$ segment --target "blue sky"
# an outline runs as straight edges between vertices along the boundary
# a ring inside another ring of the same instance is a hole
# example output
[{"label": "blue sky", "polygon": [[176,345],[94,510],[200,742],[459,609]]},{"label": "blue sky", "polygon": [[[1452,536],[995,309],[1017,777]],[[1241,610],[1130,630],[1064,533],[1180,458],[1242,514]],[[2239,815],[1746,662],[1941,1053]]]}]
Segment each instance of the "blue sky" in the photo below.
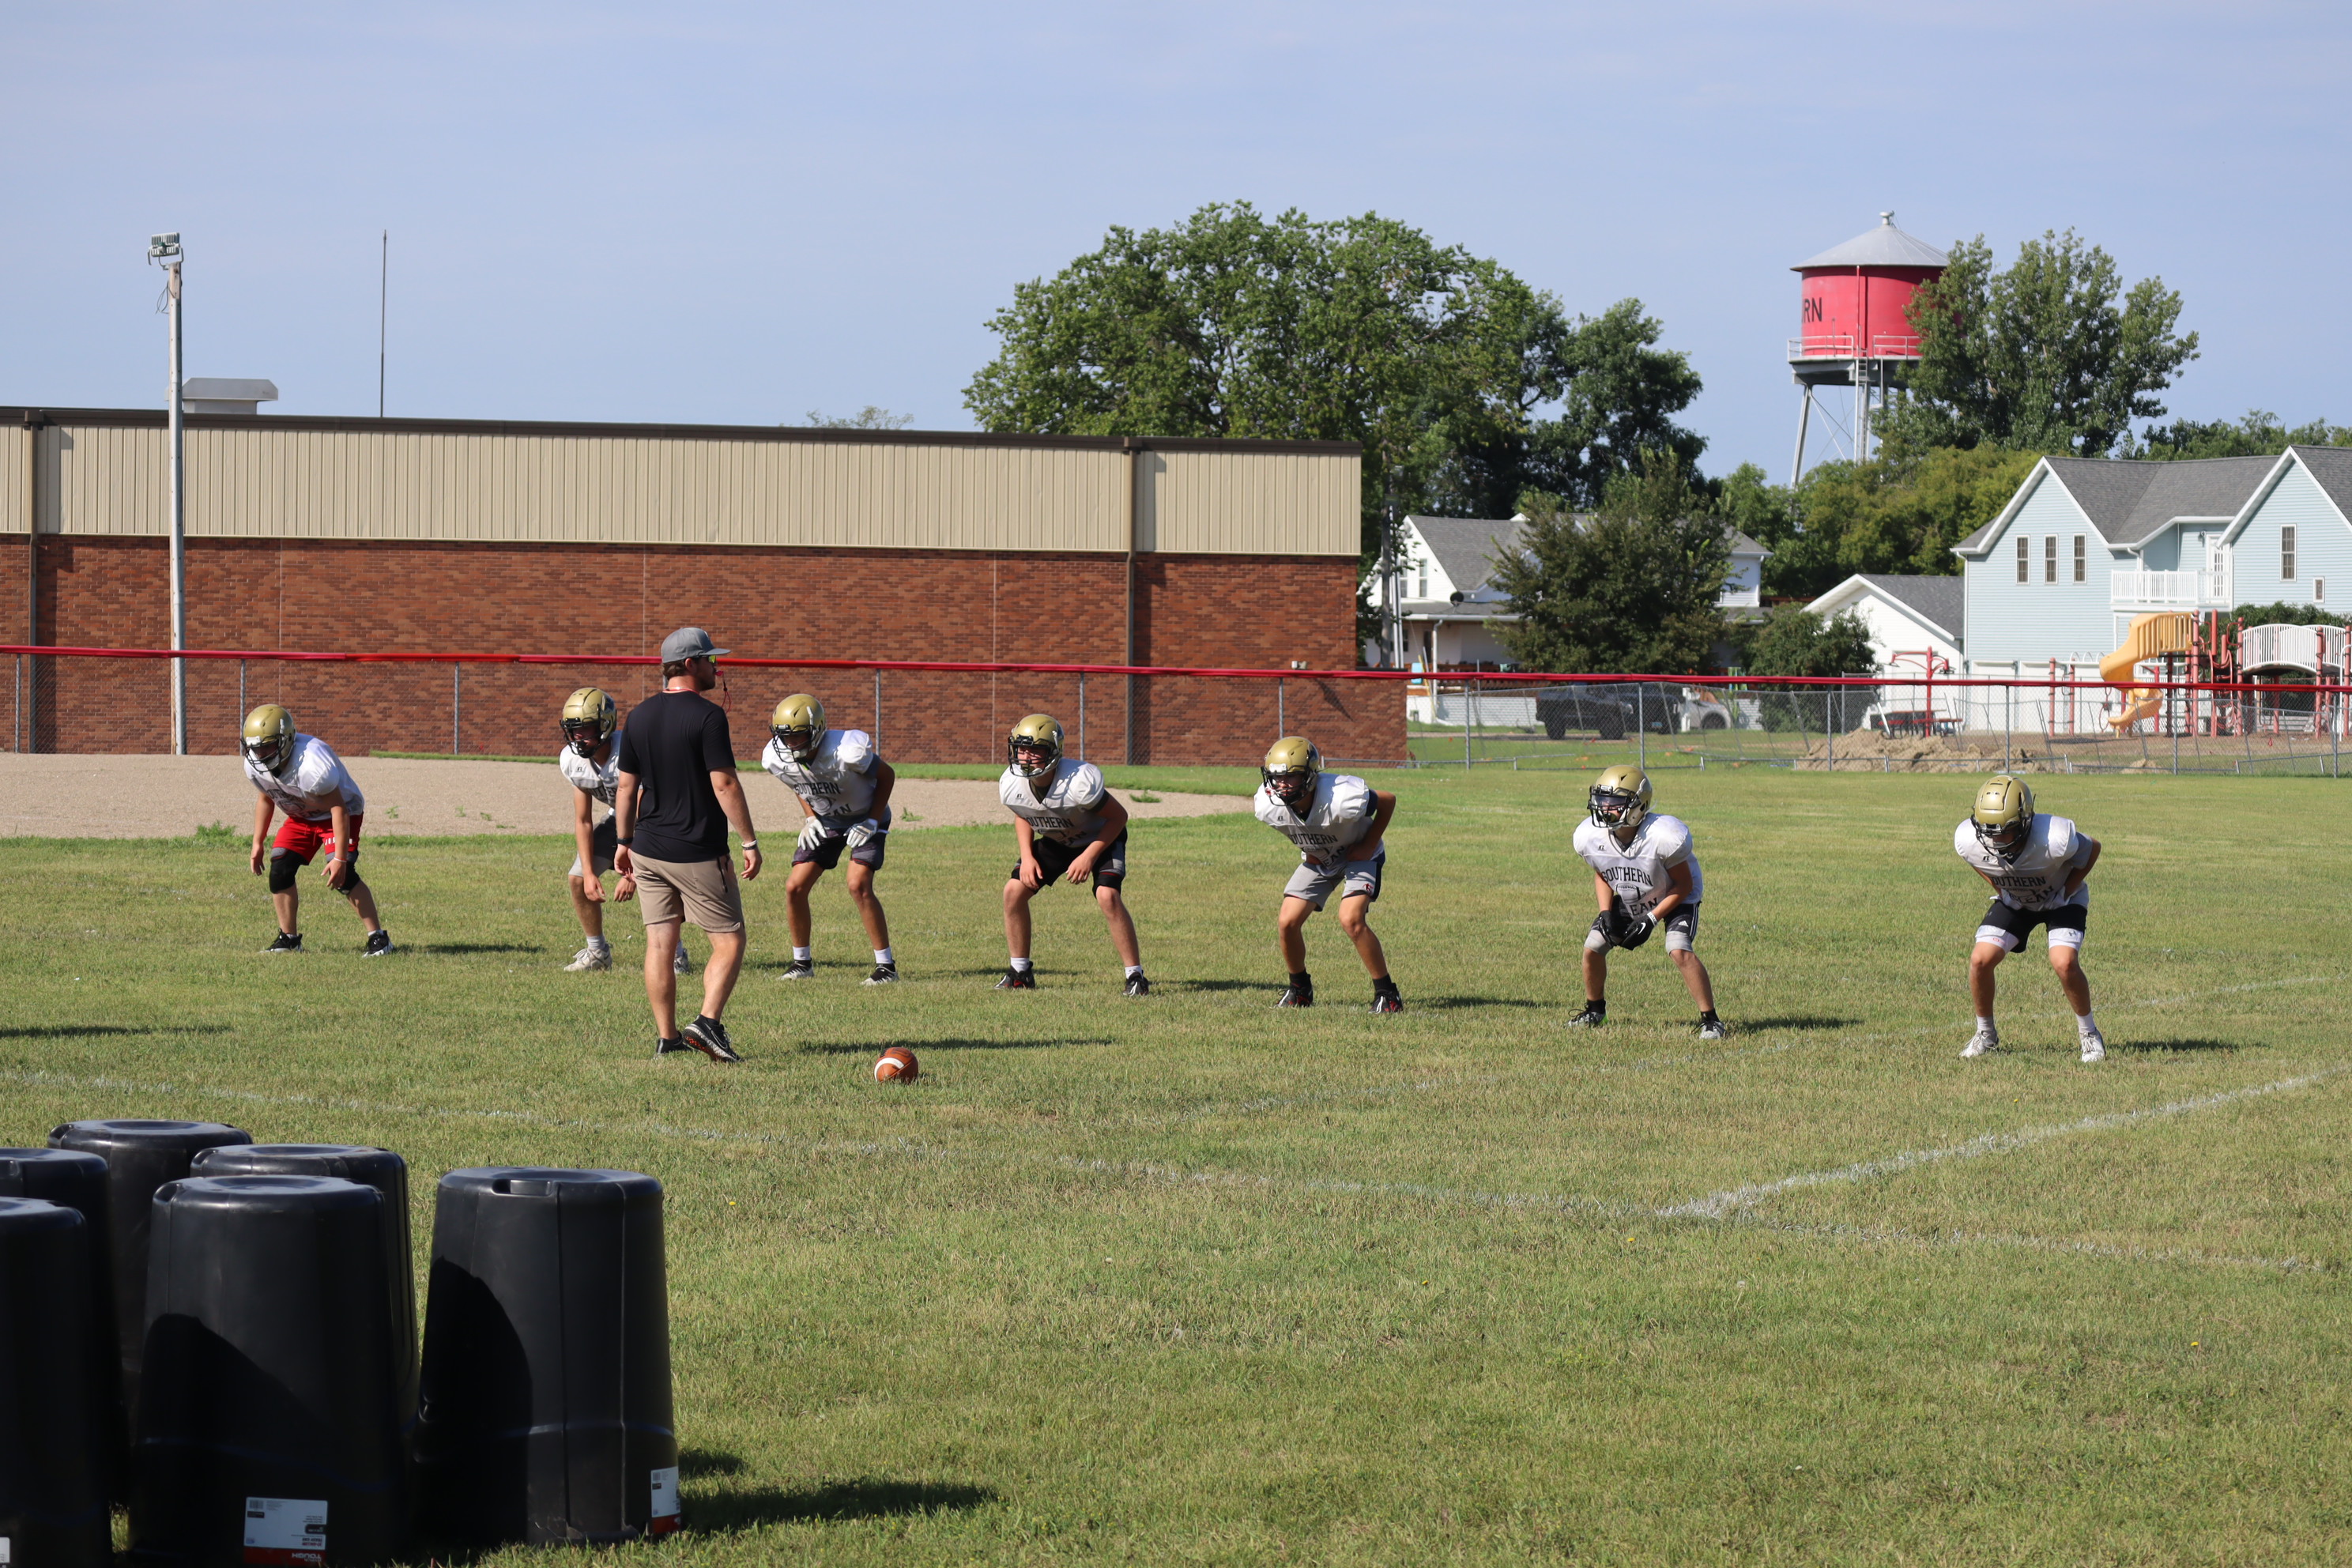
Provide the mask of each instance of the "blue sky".
[{"label": "blue sky", "polygon": [[376,406],[378,231],[392,230],[389,413],[413,416],[773,423],[878,403],[930,427],[968,427],[961,390],[994,348],[983,322],[1014,286],[1095,247],[1108,225],[1161,225],[1221,198],[1332,217],[1372,209],[1497,259],[1579,310],[1640,296],[1706,381],[1690,420],[1710,438],[1709,471],[1753,459],[1784,479],[1797,410],[1782,350],[1796,323],[1795,261],[1872,226],[1880,209],[1937,245],[1980,232],[2006,257],[2022,237],[2069,226],[2183,292],[2204,351],[2170,395],[2176,414],[2352,418],[2347,371],[2351,12],[2316,5],[1455,5],[877,6],[326,5],[59,5],[12,12],[0,80],[0,403],[160,406],[165,347],[145,237],[176,227],[188,244],[190,374],[275,378],[285,412],[372,414]]}]

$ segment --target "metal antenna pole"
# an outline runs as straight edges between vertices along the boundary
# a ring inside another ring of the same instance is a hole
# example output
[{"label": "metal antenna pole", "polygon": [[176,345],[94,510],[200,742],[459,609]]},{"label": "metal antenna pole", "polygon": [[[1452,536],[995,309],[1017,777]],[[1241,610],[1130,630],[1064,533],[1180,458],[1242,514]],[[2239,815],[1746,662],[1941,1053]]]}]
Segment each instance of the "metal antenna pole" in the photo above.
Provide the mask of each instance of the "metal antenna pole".
[{"label": "metal antenna pole", "polygon": [[383,231],[380,279],[379,403],[379,419],[383,418],[385,410],[384,392],[388,313],[388,228]]}]

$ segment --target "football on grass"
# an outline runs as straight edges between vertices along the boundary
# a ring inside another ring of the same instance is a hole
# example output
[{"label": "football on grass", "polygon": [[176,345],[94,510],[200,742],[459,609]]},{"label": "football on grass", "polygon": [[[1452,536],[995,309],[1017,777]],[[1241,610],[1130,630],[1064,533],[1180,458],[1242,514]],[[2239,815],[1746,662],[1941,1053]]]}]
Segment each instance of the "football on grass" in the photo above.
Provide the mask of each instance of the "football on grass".
[{"label": "football on grass", "polygon": [[874,1073],[877,1082],[912,1083],[919,1076],[919,1068],[916,1057],[912,1050],[903,1046],[893,1046],[886,1050],[875,1063]]}]

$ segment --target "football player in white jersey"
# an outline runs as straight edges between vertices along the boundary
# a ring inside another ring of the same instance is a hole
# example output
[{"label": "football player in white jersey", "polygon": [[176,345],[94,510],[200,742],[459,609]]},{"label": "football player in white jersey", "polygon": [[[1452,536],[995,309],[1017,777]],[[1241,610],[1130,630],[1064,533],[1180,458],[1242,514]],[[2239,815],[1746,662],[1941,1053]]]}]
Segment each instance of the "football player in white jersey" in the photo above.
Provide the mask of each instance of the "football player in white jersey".
[{"label": "football player in white jersey", "polygon": [[1012,814],[1019,859],[1004,887],[1004,912],[1010,963],[995,989],[1034,989],[1030,902],[1037,891],[1066,876],[1074,885],[1090,879],[1125,973],[1124,994],[1133,998],[1147,995],[1150,987],[1141,966],[1139,939],[1121,891],[1127,870],[1127,809],[1108,793],[1098,768],[1064,756],[1064,729],[1048,714],[1024,716],[1013,729],[1007,742],[1008,766],[1000,778],[1000,799]]},{"label": "football player in white jersey", "polygon": [[1584,940],[1582,967],[1587,1004],[1569,1026],[1595,1028],[1605,1023],[1607,956],[1612,948],[1636,949],[1663,924],[1666,952],[1700,1011],[1699,1037],[1711,1040],[1725,1038],[1727,1028],[1717,1014],[1709,973],[1694,949],[1705,883],[1687,825],[1674,816],[1652,813],[1653,787],[1638,766],[1620,765],[1603,770],[1588,791],[1588,818],[1573,830],[1572,847],[1592,869],[1599,912]]},{"label": "football player in white jersey", "polygon": [[1969,966],[1969,984],[1977,1029],[1961,1054],[1966,1058],[1982,1057],[2000,1046],[1995,1021],[1996,968],[2009,952],[2022,949],[2037,924],[2045,928],[2049,960],[2076,1020],[2082,1062],[2103,1061],[2106,1047],[2094,1019],[2089,984],[2078,959],[2089,916],[2085,880],[2100,857],[2101,846],[2069,819],[2036,812],[2032,792],[2022,781],[2004,773],[1990,778],[1977,794],[1970,816],[1955,828],[1954,851],[1993,889],[1993,900],[1975,934]]},{"label": "football player in white jersey", "polygon": [[1323,773],[1318,750],[1304,737],[1288,736],[1271,746],[1261,766],[1262,785],[1252,803],[1258,819],[1293,841],[1302,859],[1286,884],[1277,917],[1278,949],[1287,972],[1287,984],[1276,1005],[1297,1008],[1315,1005],[1312,980],[1307,967],[1304,925],[1335,893],[1340,898],[1339,920],[1372,980],[1371,1012],[1387,1015],[1402,1011],[1400,993],[1389,972],[1381,942],[1368,924],[1369,908],[1379,899],[1385,865],[1384,836],[1396,806],[1393,794],[1372,791],[1360,777]]},{"label": "football player in white jersey", "polygon": [[[616,701],[600,688],[587,687],[576,689],[565,701],[560,721],[564,743],[556,757],[560,771],[573,789],[576,856],[567,878],[572,904],[585,938],[584,945],[564,970],[573,973],[610,970],[611,948],[603,932],[603,875],[614,869],[615,826],[612,812],[618,784],[618,763],[613,739],[620,721]],[[680,975],[692,973],[692,963],[682,938],[672,968]],[[600,821],[595,811],[600,805],[605,809]]]},{"label": "football player in white jersey", "polygon": [[846,889],[872,942],[874,966],[865,984],[886,984],[899,980],[885,913],[872,884],[884,861],[892,815],[889,805],[896,774],[863,731],[827,729],[823,704],[812,695],[802,693],[784,697],[772,711],[771,741],[761,756],[765,770],[793,793],[804,816],[786,886],[793,959],[781,977],[789,980],[814,977],[810,892],[821,877],[847,856]]},{"label": "football player in white jersey", "polygon": [[[254,875],[267,870],[279,931],[266,953],[289,953],[303,952],[299,924],[298,871],[325,847],[331,851],[322,871],[328,887],[346,896],[368,933],[362,956],[379,958],[394,951],[371,891],[356,869],[365,797],[344,764],[323,741],[297,731],[291,714],[282,705],[267,704],[254,710],[244,721],[241,751],[247,774],[258,792],[249,860]],[[268,834],[274,812],[286,816],[273,839]]]}]

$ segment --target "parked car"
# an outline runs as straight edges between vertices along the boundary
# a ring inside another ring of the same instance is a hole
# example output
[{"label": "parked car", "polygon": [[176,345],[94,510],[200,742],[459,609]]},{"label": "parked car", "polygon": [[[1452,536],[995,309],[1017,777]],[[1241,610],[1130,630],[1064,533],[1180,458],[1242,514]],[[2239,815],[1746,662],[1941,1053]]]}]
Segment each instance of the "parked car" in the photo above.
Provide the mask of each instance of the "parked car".
[{"label": "parked car", "polygon": [[1535,700],[1536,717],[1549,738],[1557,740],[1572,731],[1591,731],[1603,740],[1618,740],[1635,730],[1638,722],[1655,733],[1672,731],[1680,702],[1669,694],[1650,690],[1640,701],[1600,689],[1570,688],[1540,689]]}]

